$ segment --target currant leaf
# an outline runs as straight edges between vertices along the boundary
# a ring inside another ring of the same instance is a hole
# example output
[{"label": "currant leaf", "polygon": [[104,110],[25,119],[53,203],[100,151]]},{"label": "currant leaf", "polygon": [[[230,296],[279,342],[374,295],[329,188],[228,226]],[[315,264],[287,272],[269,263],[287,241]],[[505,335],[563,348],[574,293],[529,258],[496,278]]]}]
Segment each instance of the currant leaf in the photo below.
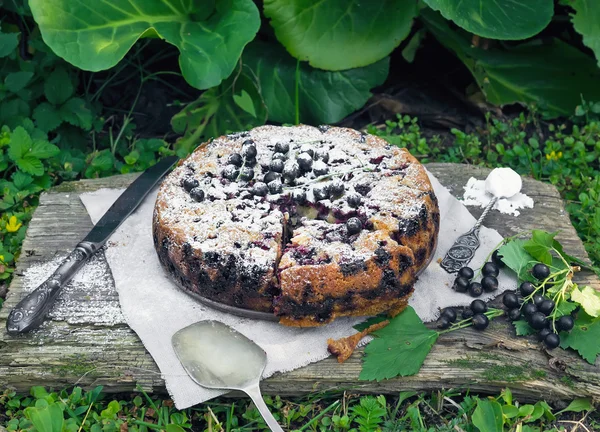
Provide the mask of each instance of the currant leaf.
[{"label": "currant leaf", "polygon": [[600,344],[597,343],[600,338],[600,318],[595,318],[582,311],[580,311],[576,320],[573,328],[570,333],[561,332],[561,349],[571,348],[579,353],[581,357],[591,364],[595,363],[596,358],[600,352]]}]

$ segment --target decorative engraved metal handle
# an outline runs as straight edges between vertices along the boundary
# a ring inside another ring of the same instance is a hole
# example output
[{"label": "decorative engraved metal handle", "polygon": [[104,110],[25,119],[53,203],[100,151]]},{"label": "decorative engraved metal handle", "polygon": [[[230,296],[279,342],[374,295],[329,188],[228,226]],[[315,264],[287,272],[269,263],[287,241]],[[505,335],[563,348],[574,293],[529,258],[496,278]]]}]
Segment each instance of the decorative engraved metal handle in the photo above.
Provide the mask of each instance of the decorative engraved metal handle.
[{"label": "decorative engraved metal handle", "polygon": [[446,255],[440,264],[448,273],[454,273],[467,265],[472,259],[476,251],[480,245],[479,234],[479,230],[483,221],[489,212],[493,208],[499,197],[494,197],[488,204],[472,229],[458,238],[454,244],[448,251]]},{"label": "decorative engraved metal handle", "polygon": [[72,278],[77,271],[96,251],[98,247],[95,243],[83,241],[79,243],[71,253],[60,265],[50,277],[33,291],[20,301],[12,310],[7,319],[7,332],[10,334],[16,334],[26,332],[38,327],[43,322],[45,317],[51,308],[56,298],[60,291]]}]

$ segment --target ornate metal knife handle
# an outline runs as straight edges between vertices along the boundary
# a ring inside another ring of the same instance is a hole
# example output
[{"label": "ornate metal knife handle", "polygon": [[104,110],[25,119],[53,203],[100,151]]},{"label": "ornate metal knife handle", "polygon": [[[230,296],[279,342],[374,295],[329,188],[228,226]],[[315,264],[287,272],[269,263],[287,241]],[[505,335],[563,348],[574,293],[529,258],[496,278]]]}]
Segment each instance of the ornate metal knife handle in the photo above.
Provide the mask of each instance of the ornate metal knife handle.
[{"label": "ornate metal knife handle", "polygon": [[499,197],[494,197],[488,204],[472,229],[466,233],[460,236],[449,250],[440,264],[448,273],[455,273],[470,262],[474,256],[476,251],[480,245],[479,234],[479,230],[483,221],[491,209],[497,201]]},{"label": "ornate metal knife handle", "polygon": [[17,304],[10,313],[7,319],[7,333],[12,334],[23,333],[38,327],[43,321],[49,311],[61,289],[68,283],[77,271],[97,250],[97,245],[91,242],[82,241],[76,247],[47,280],[30,293]]}]

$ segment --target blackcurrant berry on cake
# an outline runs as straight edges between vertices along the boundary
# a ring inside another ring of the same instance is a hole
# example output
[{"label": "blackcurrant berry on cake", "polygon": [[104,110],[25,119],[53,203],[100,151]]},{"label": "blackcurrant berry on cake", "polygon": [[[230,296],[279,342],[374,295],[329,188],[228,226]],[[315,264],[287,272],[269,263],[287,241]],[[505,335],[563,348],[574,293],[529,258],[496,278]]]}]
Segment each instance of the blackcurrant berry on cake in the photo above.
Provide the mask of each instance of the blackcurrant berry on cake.
[{"label": "blackcurrant berry on cake", "polygon": [[329,153],[326,149],[322,148],[320,148],[316,150],[314,154],[314,159],[323,161],[323,162],[327,163],[329,160]]},{"label": "blackcurrant berry on cake", "polygon": [[259,196],[265,196],[268,194],[269,190],[267,184],[266,184],[262,182],[256,182],[253,187],[252,192],[254,195]]},{"label": "blackcurrant berry on cake", "polygon": [[283,174],[282,172],[283,178],[287,183],[293,183],[300,174],[300,169],[298,164],[294,161],[289,161],[284,165]]},{"label": "blackcurrant berry on cake", "polygon": [[257,153],[257,149],[252,140],[248,140],[243,143],[241,154],[244,158],[249,159],[253,159],[256,157]]},{"label": "blackcurrant berry on cake", "polygon": [[484,301],[480,300],[473,300],[470,305],[470,309],[476,314],[482,314],[486,312],[488,308],[487,309],[487,305]]},{"label": "blackcurrant berry on cake", "polygon": [[472,319],[473,327],[477,330],[483,330],[488,327],[489,323],[489,319],[486,315],[480,314],[475,314]]},{"label": "blackcurrant berry on cake", "polygon": [[539,280],[543,280],[549,277],[550,273],[550,270],[547,265],[546,265],[542,263],[538,263],[536,264],[535,264],[532,270],[532,274],[535,278]]},{"label": "blackcurrant berry on cake", "polygon": [[474,276],[474,271],[469,267],[463,267],[457,272],[458,276],[463,277],[470,281]]},{"label": "blackcurrant berry on cake", "polygon": [[553,349],[558,347],[560,344],[560,336],[554,333],[550,333],[545,337],[544,342],[545,346],[549,349]]},{"label": "blackcurrant berry on cake", "polygon": [[354,189],[359,193],[364,196],[366,196],[370,191],[372,189],[370,185],[365,183],[361,183],[363,184],[358,184],[354,186]]},{"label": "blackcurrant berry on cake", "polygon": [[340,180],[338,179],[334,179],[329,185],[329,189],[330,195],[333,199],[334,198],[340,197],[344,193],[345,189],[344,183]]},{"label": "blackcurrant berry on cake", "polygon": [[356,208],[360,206],[362,202],[362,198],[360,194],[356,193],[349,193],[346,199],[349,206],[353,208]]},{"label": "blackcurrant berry on cake", "polygon": [[245,161],[244,165],[246,166],[253,167],[255,166],[257,162],[256,158],[246,158]]},{"label": "blackcurrant berry on cake", "polygon": [[327,187],[323,186],[314,186],[312,192],[313,190],[313,195],[316,201],[320,201],[325,200],[329,198],[329,192]]},{"label": "blackcurrant berry on cake", "polygon": [[325,175],[329,173],[329,168],[326,163],[320,160],[316,160],[318,161],[314,162],[313,167],[312,167],[314,175],[318,177],[321,176]]},{"label": "blackcurrant berry on cake", "polygon": [[306,192],[303,190],[297,189],[292,191],[292,200],[298,204],[302,205],[306,203]]},{"label": "blackcurrant berry on cake", "polygon": [[311,171],[313,163],[312,157],[310,154],[306,153],[301,153],[296,158],[298,165],[303,172],[307,172]]},{"label": "blackcurrant berry on cake", "polygon": [[482,272],[483,276],[490,276],[497,277],[499,273],[499,269],[497,265],[495,263],[491,262],[486,262],[482,268]]},{"label": "blackcurrant berry on cake", "polygon": [[314,148],[309,144],[302,144],[300,148],[300,153],[308,153],[312,159],[313,155],[314,157]]},{"label": "blackcurrant berry on cake", "polygon": [[279,179],[275,179],[267,184],[270,193],[273,194],[277,194],[281,193],[283,189],[283,185]]},{"label": "blackcurrant berry on cake", "polygon": [[351,217],[346,223],[346,227],[348,231],[348,234],[352,235],[358,233],[362,230],[363,226],[361,221],[357,218],[355,217]]},{"label": "blackcurrant berry on cake", "polygon": [[247,166],[243,166],[240,170],[240,173],[239,178],[244,181],[249,181],[254,178],[254,173],[255,175],[253,168]]},{"label": "blackcurrant berry on cake", "polygon": [[281,174],[278,173],[273,171],[270,171],[265,174],[263,181],[267,184],[275,180],[280,180],[281,178]]},{"label": "blackcurrant berry on cake", "polygon": [[281,153],[274,153],[272,156],[272,160],[280,160],[285,162],[287,160],[287,156],[285,154]]},{"label": "blackcurrant berry on cake", "polygon": [[459,276],[455,280],[453,287],[454,290],[461,293],[466,293],[469,287],[469,280],[463,277]]},{"label": "blackcurrant berry on cake", "polygon": [[499,285],[497,280],[496,277],[492,276],[485,276],[481,281],[481,287],[482,285],[484,291],[487,292],[491,292],[497,290]]},{"label": "blackcurrant berry on cake", "polygon": [[240,173],[240,170],[234,165],[230,164],[225,166],[222,172],[223,177],[229,180],[234,181],[235,181]]},{"label": "blackcurrant berry on cake", "polygon": [[191,198],[198,202],[202,202],[203,201],[205,197],[205,193],[204,192],[201,188],[197,187],[195,187],[189,192]]},{"label": "blackcurrant berry on cake", "polygon": [[274,159],[269,163],[269,168],[270,170],[278,173],[282,173],[284,169],[284,164],[283,160],[279,159]]},{"label": "blackcurrant berry on cake", "polygon": [[283,142],[278,142],[277,144],[276,142],[274,149],[276,153],[280,153],[284,154],[288,152],[289,150],[289,143]]},{"label": "blackcurrant berry on cake", "polygon": [[242,156],[238,153],[232,153],[234,154],[230,154],[226,163],[234,165],[238,167],[242,165],[243,161],[243,160]]},{"label": "blackcurrant berry on cake", "polygon": [[477,297],[481,296],[483,292],[483,288],[481,283],[476,282],[472,282],[469,286],[469,294],[473,297]]},{"label": "blackcurrant berry on cake", "polygon": [[530,296],[535,290],[535,286],[530,282],[523,282],[520,286],[519,290],[520,290],[521,295],[524,297]]},{"label": "blackcurrant berry on cake", "polygon": [[196,179],[189,177],[185,177],[187,178],[183,179],[182,184],[183,188],[188,192],[189,192],[200,184]]}]

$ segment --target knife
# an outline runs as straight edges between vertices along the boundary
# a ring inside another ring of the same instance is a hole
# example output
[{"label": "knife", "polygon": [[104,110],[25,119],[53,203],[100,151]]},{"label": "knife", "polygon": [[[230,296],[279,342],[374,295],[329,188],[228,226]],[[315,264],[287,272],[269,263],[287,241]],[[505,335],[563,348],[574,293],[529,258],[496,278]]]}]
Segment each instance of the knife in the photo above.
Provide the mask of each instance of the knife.
[{"label": "knife", "polygon": [[98,250],[102,247],[111,235],[130,214],[135,210],[145,197],[168,171],[179,158],[175,156],[170,156],[163,159],[140,175],[119,197],[88,234],[74,249],[49,278],[19,302],[10,313],[7,319],[6,329],[9,334],[17,334],[26,332],[38,327],[42,323],[62,288],[68,283],[83,264]]}]

